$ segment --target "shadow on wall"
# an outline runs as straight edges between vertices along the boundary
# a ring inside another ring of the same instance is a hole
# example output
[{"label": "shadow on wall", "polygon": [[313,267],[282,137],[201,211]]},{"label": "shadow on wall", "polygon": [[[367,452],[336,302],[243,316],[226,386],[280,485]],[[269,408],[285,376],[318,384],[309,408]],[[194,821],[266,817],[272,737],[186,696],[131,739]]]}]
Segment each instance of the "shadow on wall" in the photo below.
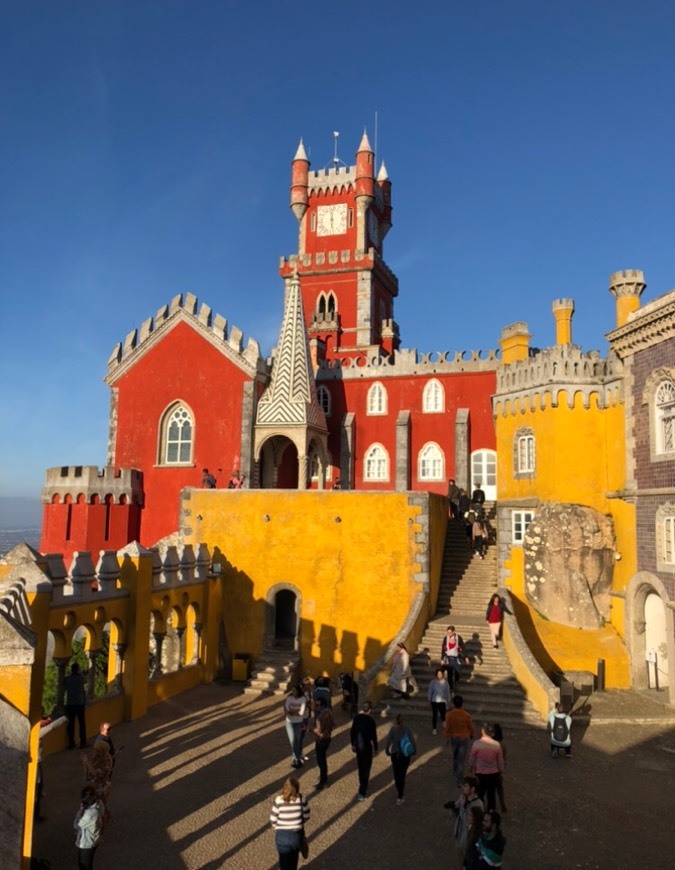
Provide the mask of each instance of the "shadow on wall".
[{"label": "shadow on wall", "polygon": [[511,593],[511,598],[514,614],[524,639],[527,645],[541,667],[550,678],[553,673],[561,670],[560,666],[551,656],[542,642],[538,634],[532,618],[530,609],[528,605]]}]

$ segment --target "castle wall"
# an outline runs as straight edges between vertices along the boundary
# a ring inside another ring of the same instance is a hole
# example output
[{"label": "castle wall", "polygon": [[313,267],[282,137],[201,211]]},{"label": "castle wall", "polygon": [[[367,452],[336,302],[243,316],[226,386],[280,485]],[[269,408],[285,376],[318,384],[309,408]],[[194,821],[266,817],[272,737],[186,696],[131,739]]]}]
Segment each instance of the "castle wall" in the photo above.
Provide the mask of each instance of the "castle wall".
[{"label": "castle wall", "polygon": [[[290,588],[301,598],[299,644],[305,673],[316,674],[324,669],[334,676],[342,670],[363,669],[377,660],[402,627],[416,592],[423,588],[435,601],[443,552],[429,553],[429,540],[444,540],[442,524],[448,520],[443,499],[419,493],[385,493],[253,491],[228,492],[192,490],[183,495],[183,528],[186,540],[208,539],[215,559],[221,560],[224,567],[224,618],[228,647],[257,657],[263,649],[267,610],[276,588]],[[429,509],[429,499],[434,499],[434,509]]]}]

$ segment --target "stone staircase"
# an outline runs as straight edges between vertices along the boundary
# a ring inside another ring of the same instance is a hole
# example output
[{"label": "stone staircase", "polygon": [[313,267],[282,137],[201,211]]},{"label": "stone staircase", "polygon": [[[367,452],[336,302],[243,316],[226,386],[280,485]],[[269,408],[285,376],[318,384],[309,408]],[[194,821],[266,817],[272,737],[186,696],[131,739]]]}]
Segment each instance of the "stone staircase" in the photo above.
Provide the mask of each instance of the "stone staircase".
[{"label": "stone staircase", "polygon": [[296,651],[283,649],[265,650],[254,666],[252,674],[243,690],[245,694],[254,695],[286,695],[297,680],[297,672],[301,656]]},{"label": "stone staircase", "polygon": [[463,524],[455,521],[449,522],[444,551],[443,564],[436,614],[430,621],[416,653],[411,655],[411,666],[415,687],[408,701],[392,697],[388,702],[391,715],[401,712],[408,717],[424,717],[431,724],[431,712],[426,696],[427,686],[440,662],[441,645],[448,625],[453,623],[464,642],[465,652],[471,663],[464,665],[458,691],[464,698],[464,706],[474,719],[476,726],[482,721],[496,721],[506,728],[541,724],[541,719],[528,702],[520,685],[513,675],[508,659],[502,647],[494,650],[485,618],[485,611],[489,598],[497,589],[498,567],[494,528],[495,505],[486,503],[486,513],[492,532],[487,554],[483,560],[474,555],[468,544]]}]

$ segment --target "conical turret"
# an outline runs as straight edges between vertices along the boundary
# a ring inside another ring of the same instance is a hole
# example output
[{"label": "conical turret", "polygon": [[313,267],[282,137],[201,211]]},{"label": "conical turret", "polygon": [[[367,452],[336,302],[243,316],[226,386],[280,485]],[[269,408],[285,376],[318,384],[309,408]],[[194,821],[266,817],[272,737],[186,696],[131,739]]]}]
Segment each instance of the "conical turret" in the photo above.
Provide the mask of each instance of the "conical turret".
[{"label": "conical turret", "polygon": [[308,182],[310,161],[307,156],[302,139],[300,139],[298,148],[292,162],[292,172],[291,197],[290,206],[298,221],[301,221],[308,207]]}]

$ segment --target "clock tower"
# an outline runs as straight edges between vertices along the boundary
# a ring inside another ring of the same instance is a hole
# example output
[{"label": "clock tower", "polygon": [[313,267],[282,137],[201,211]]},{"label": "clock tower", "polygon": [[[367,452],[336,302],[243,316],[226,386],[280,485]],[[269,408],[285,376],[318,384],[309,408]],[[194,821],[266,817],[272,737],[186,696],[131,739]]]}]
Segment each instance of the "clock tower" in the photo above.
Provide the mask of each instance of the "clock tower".
[{"label": "clock tower", "polygon": [[298,254],[281,260],[280,272],[287,282],[296,274],[300,283],[309,339],[319,339],[324,343],[326,359],[347,358],[391,354],[399,345],[398,330],[394,318],[394,300],[398,293],[398,280],[382,259],[384,238],[391,227],[391,184],[383,162],[376,176],[374,154],[365,131],[352,166],[343,165],[335,156],[332,166],[311,172],[310,165],[302,140],[292,161],[291,208],[299,223]]}]

